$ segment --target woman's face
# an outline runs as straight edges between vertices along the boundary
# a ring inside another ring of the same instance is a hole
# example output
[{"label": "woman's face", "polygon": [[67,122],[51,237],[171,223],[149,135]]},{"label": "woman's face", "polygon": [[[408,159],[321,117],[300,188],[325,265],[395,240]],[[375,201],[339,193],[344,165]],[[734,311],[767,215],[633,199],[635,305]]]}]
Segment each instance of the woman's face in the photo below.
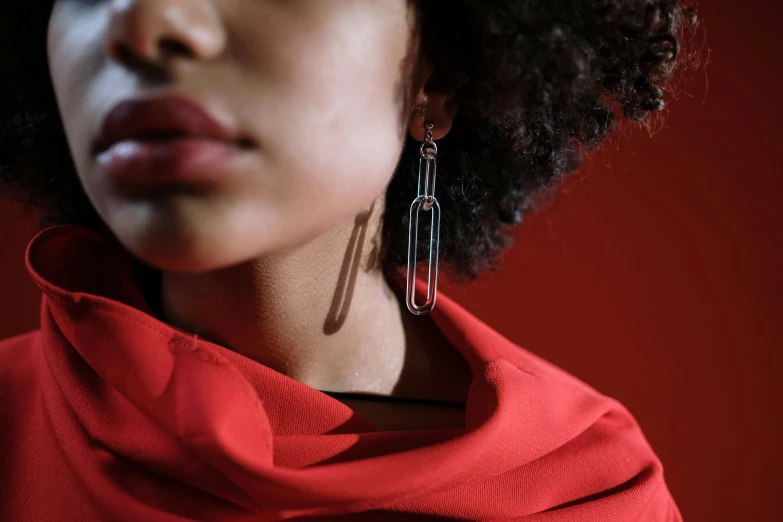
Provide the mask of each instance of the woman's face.
[{"label": "woman's face", "polygon": [[[414,15],[408,0],[56,0],[49,27],[48,50],[52,78],[71,153],[85,191],[107,225],[136,257],[159,269],[170,271],[203,271],[230,266],[270,252],[302,244],[360,212],[382,196],[395,169],[411,119],[410,98],[418,88]],[[199,102],[222,122],[249,137],[256,146],[240,151],[214,184],[181,187],[161,193],[134,189],[115,181],[90,148],[107,113],[121,100],[177,93]]]}]

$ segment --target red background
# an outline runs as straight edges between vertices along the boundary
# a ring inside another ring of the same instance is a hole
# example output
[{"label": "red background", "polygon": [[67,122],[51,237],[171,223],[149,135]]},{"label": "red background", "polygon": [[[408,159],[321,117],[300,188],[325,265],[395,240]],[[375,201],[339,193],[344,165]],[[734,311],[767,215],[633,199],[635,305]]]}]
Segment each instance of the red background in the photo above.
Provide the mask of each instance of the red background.
[{"label": "red background", "polygon": [[[781,488],[778,372],[782,362],[783,332],[779,299],[783,292],[783,209],[783,181],[779,148],[783,118],[781,98],[780,15],[775,0],[759,0],[740,3],[714,2],[700,6],[710,52],[708,63],[696,72],[685,93],[672,103],[665,128],[651,139],[641,130],[617,139],[564,184],[554,205],[531,216],[519,231],[517,243],[506,253],[502,270],[462,289],[444,281],[439,288],[514,341],[538,353],[624,403],[632,410],[664,464],[667,482],[687,522],[779,521],[779,510],[772,510]],[[38,327],[39,294],[24,269],[23,251],[36,229],[32,220],[16,217],[17,207],[0,207],[0,339]]]}]

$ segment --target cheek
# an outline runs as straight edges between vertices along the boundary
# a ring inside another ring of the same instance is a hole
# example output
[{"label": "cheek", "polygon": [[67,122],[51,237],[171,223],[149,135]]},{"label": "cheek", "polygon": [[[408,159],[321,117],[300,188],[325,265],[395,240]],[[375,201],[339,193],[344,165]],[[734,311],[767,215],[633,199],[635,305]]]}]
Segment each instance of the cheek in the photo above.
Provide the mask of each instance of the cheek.
[{"label": "cheek", "polygon": [[[403,140],[400,130],[399,84],[402,64],[407,54],[408,32],[406,13],[402,9],[388,12],[390,3],[361,3],[362,9],[335,8],[329,13],[320,12],[318,20],[281,21],[257,43],[259,49],[276,49],[274,53],[267,52],[260,67],[256,102],[251,104],[253,124],[260,131],[267,161],[281,178],[280,189],[286,191],[286,199],[300,200],[302,207],[313,214],[315,205],[325,212],[332,210],[341,217],[347,217],[368,205],[382,193],[390,179],[398,162]],[[278,41],[277,45],[269,44],[267,38]]]},{"label": "cheek", "polygon": [[78,171],[83,177],[89,159],[87,155],[90,139],[93,134],[93,114],[101,109],[95,103],[95,96],[91,96],[90,87],[96,84],[96,75],[100,72],[101,28],[103,23],[98,12],[75,7],[73,2],[60,2],[55,6],[50,21],[47,38],[47,48],[52,84],[69,146]]}]

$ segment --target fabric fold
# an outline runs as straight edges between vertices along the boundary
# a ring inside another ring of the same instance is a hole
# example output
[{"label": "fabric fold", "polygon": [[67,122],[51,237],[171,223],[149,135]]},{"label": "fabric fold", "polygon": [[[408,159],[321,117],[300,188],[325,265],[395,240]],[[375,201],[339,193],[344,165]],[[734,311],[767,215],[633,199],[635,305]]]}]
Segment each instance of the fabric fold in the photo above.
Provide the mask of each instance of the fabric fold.
[{"label": "fabric fold", "polygon": [[[131,255],[113,238],[73,225],[56,225],[40,232],[29,244],[25,259],[30,276],[42,290],[41,329],[0,343],[0,365],[13,365],[15,352],[28,351],[36,355],[18,360],[35,379],[40,399],[0,396],[14,412],[1,421],[15,433],[21,429],[7,419],[39,418],[46,431],[35,435],[40,443],[55,441],[52,458],[61,459],[69,479],[49,474],[47,464],[15,446],[0,452],[16,473],[32,474],[35,485],[78,484],[79,488],[56,490],[63,498],[78,496],[81,503],[95,507],[92,515],[58,512],[56,503],[20,504],[25,495],[13,489],[0,492],[1,518],[17,520],[277,520],[322,517],[375,520],[384,513],[401,520],[444,517],[459,520],[681,520],[665,485],[662,467],[631,414],[620,404],[494,331],[441,292],[431,319],[468,362],[474,377],[467,401],[465,429],[386,431],[336,399],[230,350],[156,319],[138,288]],[[426,282],[418,280],[419,290],[425,292]]]}]

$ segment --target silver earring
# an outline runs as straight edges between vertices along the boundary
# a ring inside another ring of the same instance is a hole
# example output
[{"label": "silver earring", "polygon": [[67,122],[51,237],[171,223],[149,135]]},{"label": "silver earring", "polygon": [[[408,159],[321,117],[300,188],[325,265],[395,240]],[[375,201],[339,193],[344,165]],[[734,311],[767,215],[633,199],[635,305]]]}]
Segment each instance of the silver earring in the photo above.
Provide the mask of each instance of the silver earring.
[{"label": "silver earring", "polygon": [[[425,122],[426,137],[420,148],[418,183],[417,197],[413,201],[410,208],[406,299],[409,311],[416,315],[428,314],[435,306],[437,290],[438,260],[440,217],[440,207],[435,195],[435,185],[437,161],[437,147],[432,138],[433,123],[429,121]],[[429,247],[429,257],[427,281],[427,297],[425,302],[419,306],[415,301],[418,234],[419,215],[422,210],[431,213],[431,223]]]}]

